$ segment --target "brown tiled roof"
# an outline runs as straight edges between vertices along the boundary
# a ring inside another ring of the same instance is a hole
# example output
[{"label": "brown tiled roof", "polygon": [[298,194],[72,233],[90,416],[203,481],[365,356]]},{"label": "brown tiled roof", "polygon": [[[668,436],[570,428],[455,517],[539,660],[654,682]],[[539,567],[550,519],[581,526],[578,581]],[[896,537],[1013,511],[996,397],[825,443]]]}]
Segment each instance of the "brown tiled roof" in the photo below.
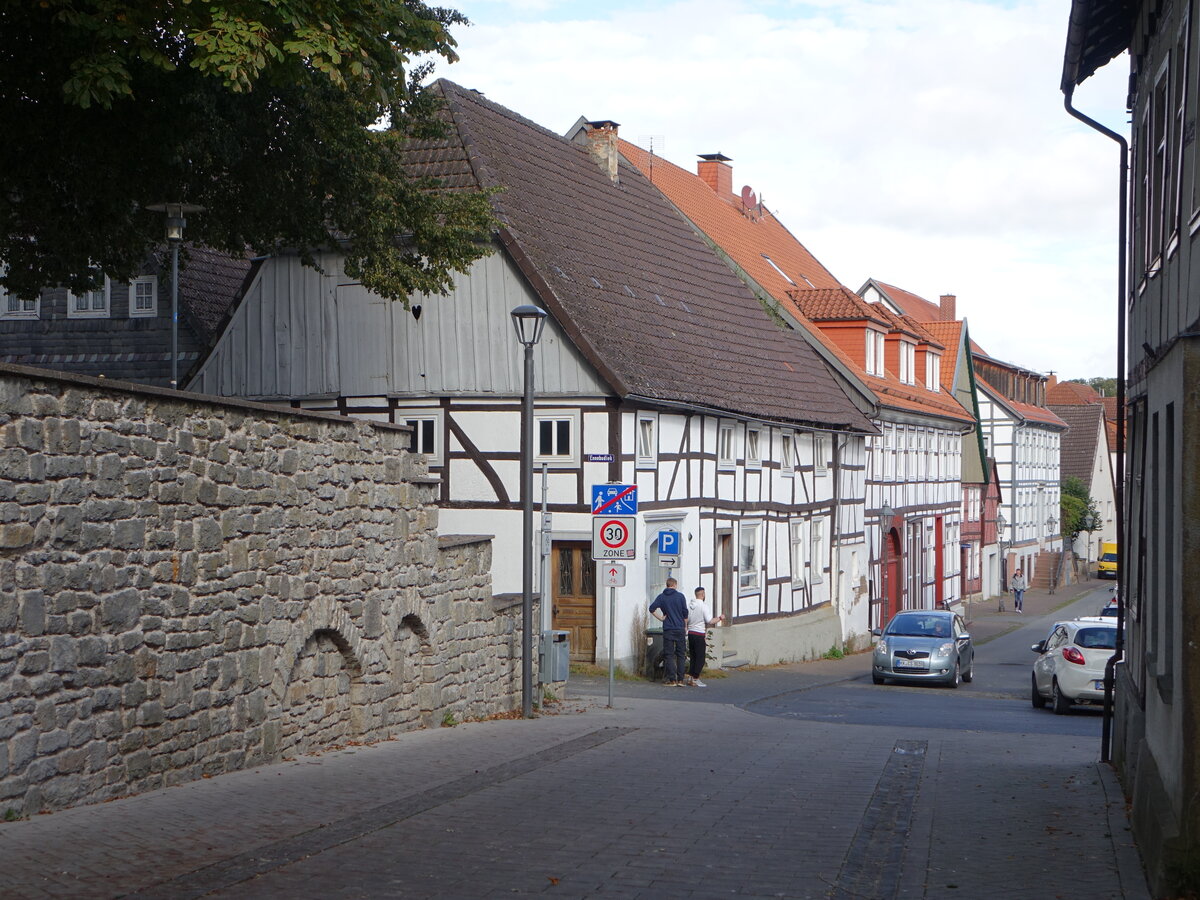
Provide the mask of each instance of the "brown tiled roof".
[{"label": "brown tiled roof", "polygon": [[[880,305],[869,303],[837,281],[767,209],[743,210],[737,197],[718,195],[702,178],[622,140],[622,154],[645,172],[659,190],[743,271],[772,296],[852,375],[874,395],[874,400],[884,407],[952,419],[967,424],[975,420],[949,393],[901,383],[893,372],[883,377],[869,376],[820,326],[820,322],[873,321],[941,346],[920,324],[896,315]],[[784,278],[767,261],[767,257],[792,278]]]},{"label": "brown tiled roof", "polygon": [[[952,361],[956,363],[964,325],[962,319],[953,321],[942,321],[925,323],[925,328],[939,344],[956,358]],[[950,360],[944,359],[940,371],[942,387],[952,393],[955,387],[955,376],[954,365],[945,364]]]},{"label": "brown tiled roof", "polygon": [[976,374],[977,384],[984,388],[998,401],[1024,420],[1066,429],[1066,423],[1052,411],[1046,408],[1010,399],[984,379]]},{"label": "brown tiled roof", "polygon": [[1088,385],[1075,382],[1060,382],[1048,388],[1046,395],[1048,405],[1055,406],[1065,405],[1094,404],[1100,403],[1102,398],[1093,388]]},{"label": "brown tiled roof", "polygon": [[[201,246],[189,245],[181,261],[179,277],[179,292],[180,308],[189,318],[206,343],[211,346],[222,331],[226,320],[241,295],[253,264],[246,255],[233,256]],[[168,264],[160,277],[164,291],[170,291],[170,270]]]},{"label": "brown tiled roof", "polygon": [[1069,430],[1061,437],[1060,464],[1062,478],[1072,476],[1080,479],[1085,485],[1090,486],[1098,448],[1099,428],[1103,418],[1103,410],[1099,404],[1075,404],[1059,405],[1051,405],[1052,411],[1068,424]]},{"label": "brown tiled roof", "polygon": [[940,306],[901,288],[875,280],[875,285],[885,292],[903,313],[919,322],[930,322],[941,321],[943,317]]},{"label": "brown tiled roof", "polygon": [[406,160],[414,172],[449,177],[454,187],[467,187],[468,168],[477,186],[502,188],[491,200],[501,222],[500,241],[556,320],[618,394],[719,409],[750,416],[832,428],[875,430],[840,387],[829,369],[802,337],[778,327],[758,300],[634,167],[621,164],[618,185],[611,182],[584,148],[469,90],[442,79],[436,86],[445,99],[450,132],[442,141],[413,145]]}]

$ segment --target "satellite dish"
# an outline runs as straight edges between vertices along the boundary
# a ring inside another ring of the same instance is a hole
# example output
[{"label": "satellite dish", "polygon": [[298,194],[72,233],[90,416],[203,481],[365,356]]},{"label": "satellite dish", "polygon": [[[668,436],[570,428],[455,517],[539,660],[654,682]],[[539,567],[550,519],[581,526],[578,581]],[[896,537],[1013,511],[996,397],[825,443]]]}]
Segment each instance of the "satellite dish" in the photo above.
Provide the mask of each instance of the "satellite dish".
[{"label": "satellite dish", "polygon": [[744,208],[749,209],[757,206],[757,199],[755,194],[749,185],[745,185],[741,191],[741,200]]}]

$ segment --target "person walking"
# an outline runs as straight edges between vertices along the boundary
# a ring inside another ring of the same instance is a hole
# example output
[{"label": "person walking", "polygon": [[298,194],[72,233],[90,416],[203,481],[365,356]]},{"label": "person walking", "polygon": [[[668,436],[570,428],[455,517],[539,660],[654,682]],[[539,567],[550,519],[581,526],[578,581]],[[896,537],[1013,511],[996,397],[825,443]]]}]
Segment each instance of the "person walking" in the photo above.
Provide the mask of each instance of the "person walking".
[{"label": "person walking", "polygon": [[657,596],[649,608],[649,612],[663,623],[664,661],[664,686],[684,686],[683,680],[685,668],[685,637],[688,612],[688,605],[686,597],[676,589],[678,581],[674,578],[667,578],[665,590]]},{"label": "person walking", "polygon": [[714,617],[706,602],[706,591],[702,586],[694,589],[694,597],[688,601],[687,638],[689,661],[686,680],[686,686],[707,687],[700,677],[706,661],[706,630],[708,626],[717,624],[723,620],[723,616]]},{"label": "person walking", "polygon": [[1013,592],[1015,609],[1017,613],[1023,613],[1023,594],[1028,588],[1028,583],[1023,573],[1023,569],[1016,569],[1010,582],[1010,588]]}]

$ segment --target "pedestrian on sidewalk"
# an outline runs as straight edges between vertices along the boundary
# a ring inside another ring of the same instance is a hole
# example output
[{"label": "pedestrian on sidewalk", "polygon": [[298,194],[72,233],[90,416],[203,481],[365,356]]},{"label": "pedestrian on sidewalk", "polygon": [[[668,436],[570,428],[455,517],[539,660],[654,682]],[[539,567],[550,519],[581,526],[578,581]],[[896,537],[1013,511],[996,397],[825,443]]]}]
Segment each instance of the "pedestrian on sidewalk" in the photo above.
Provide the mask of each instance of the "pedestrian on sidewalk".
[{"label": "pedestrian on sidewalk", "polygon": [[706,591],[702,586],[694,589],[694,597],[688,601],[687,636],[689,663],[686,680],[687,686],[707,687],[700,677],[706,661],[706,631],[708,626],[717,624],[724,619],[722,615],[714,617],[706,602]]},{"label": "pedestrian on sidewalk", "polygon": [[1028,584],[1021,568],[1016,569],[1010,582],[1010,587],[1014,596],[1014,605],[1017,613],[1023,613],[1023,594],[1028,588]]},{"label": "pedestrian on sidewalk", "polygon": [[664,661],[664,686],[684,686],[686,625],[688,616],[688,605],[686,597],[676,589],[677,583],[676,578],[667,578],[665,590],[657,596],[649,608],[649,612],[663,623]]}]

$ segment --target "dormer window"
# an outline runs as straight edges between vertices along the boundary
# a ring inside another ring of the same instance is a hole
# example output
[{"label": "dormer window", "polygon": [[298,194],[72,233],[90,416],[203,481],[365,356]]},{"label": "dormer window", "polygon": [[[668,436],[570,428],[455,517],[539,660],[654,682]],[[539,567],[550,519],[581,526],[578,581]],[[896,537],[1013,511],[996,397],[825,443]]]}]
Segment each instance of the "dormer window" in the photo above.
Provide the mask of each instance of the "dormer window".
[{"label": "dormer window", "polygon": [[67,313],[69,318],[106,318],[110,316],[111,284],[109,279],[106,275],[102,285],[99,289],[76,293],[68,290],[67,303]]},{"label": "dormer window", "polygon": [[881,332],[867,328],[865,336],[865,370],[869,375],[883,376],[885,369],[884,359],[885,349],[885,335]]},{"label": "dormer window", "polygon": [[926,352],[926,386],[928,390],[936,392],[940,387],[940,355],[930,352]]},{"label": "dormer window", "polygon": [[915,345],[909,341],[901,340],[899,344],[899,378],[902,383],[909,384],[915,384]]}]

